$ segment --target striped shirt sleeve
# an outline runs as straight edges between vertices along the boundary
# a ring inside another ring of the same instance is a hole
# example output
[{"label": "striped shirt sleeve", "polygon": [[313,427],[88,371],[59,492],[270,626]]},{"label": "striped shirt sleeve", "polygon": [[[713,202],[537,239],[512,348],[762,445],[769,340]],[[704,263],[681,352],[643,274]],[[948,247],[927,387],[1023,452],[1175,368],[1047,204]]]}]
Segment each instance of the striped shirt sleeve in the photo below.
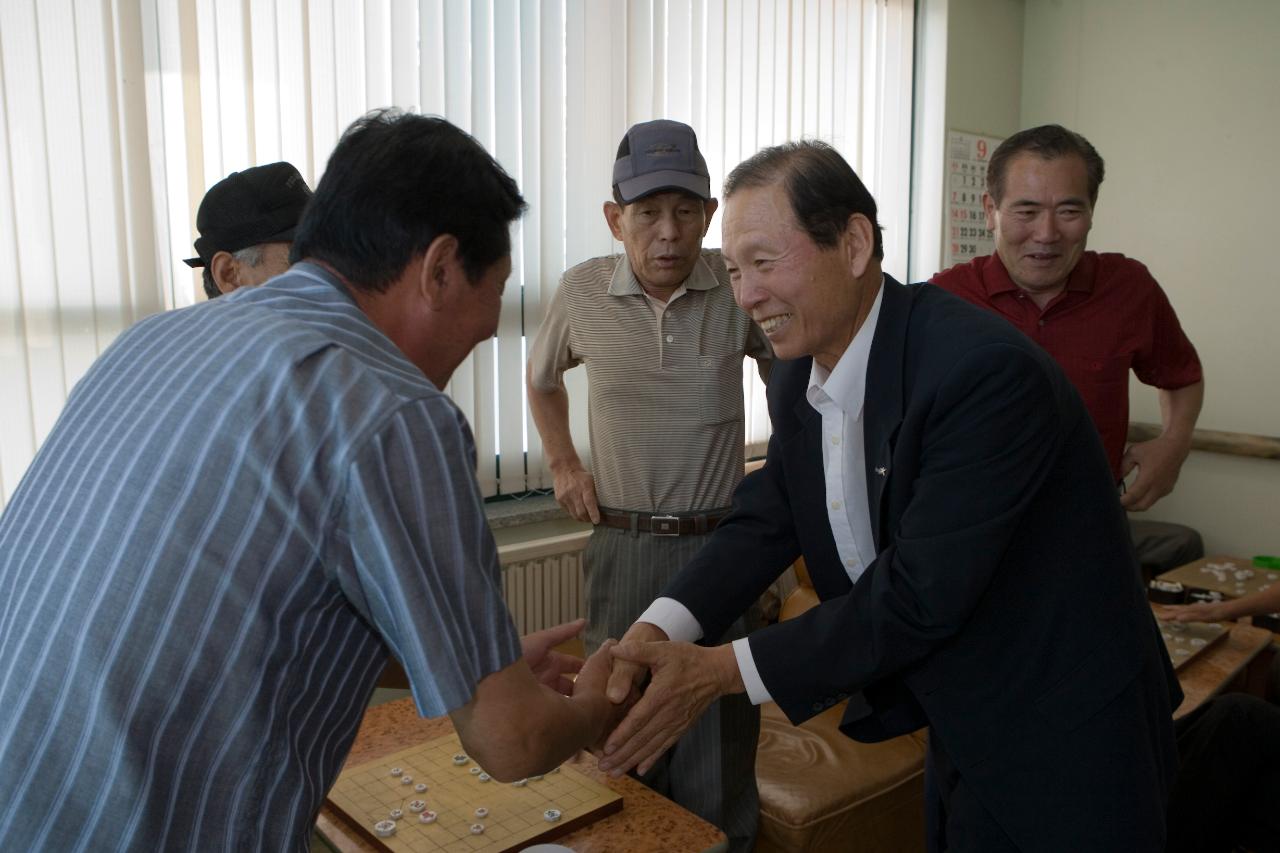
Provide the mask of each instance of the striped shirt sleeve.
[{"label": "striped shirt sleeve", "polygon": [[339,584],[354,607],[373,624],[406,670],[420,714],[436,717],[469,702],[480,679],[513,663],[521,654],[519,638],[501,596],[501,579],[496,547],[485,517],[474,477],[475,451],[470,431],[458,410],[444,397],[432,397],[401,406],[364,444],[350,465],[345,501],[340,509],[335,542]]}]

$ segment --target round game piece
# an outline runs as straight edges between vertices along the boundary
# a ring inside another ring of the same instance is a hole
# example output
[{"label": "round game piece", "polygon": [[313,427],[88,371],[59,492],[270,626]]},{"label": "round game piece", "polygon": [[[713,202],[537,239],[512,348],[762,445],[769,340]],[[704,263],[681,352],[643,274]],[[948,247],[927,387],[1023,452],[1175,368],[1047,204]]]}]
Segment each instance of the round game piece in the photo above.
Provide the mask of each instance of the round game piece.
[{"label": "round game piece", "polygon": [[474,813],[477,818],[484,818],[488,816],[489,812],[488,808],[482,807],[476,808]]},{"label": "round game piece", "polygon": [[490,775],[484,772],[480,772],[477,777],[479,782],[487,782],[491,779]]},{"label": "round game piece", "polygon": [[559,773],[561,769],[559,766],[558,766],[548,772],[551,774]]},{"label": "round game piece", "polygon": [[374,830],[377,836],[382,837],[389,837],[394,835],[396,831],[396,822],[389,820],[382,820],[374,824]]},{"label": "round game piece", "polygon": [[529,777],[530,781],[540,781],[545,777],[541,774],[537,774]]},{"label": "round game piece", "polygon": [[543,816],[547,822],[556,822],[560,820],[561,816],[561,811],[553,808],[544,811]]},{"label": "round game piece", "polygon": [[413,813],[420,813],[424,811],[426,807],[425,801],[421,800],[413,800],[408,805],[408,809]]},{"label": "round game piece", "polygon": [[460,753],[453,756],[452,760],[455,765],[464,765],[469,762],[469,757],[465,754]]},{"label": "round game piece", "polygon": [[403,775],[400,780],[401,784],[408,785],[413,782],[413,777],[409,775]]},{"label": "round game piece", "polygon": [[438,816],[436,812],[428,810],[422,812],[419,816],[420,823],[427,824],[435,822]]},{"label": "round game piece", "polygon": [[1167,641],[1173,641],[1173,635],[1168,632],[1162,632],[1162,637]]},{"label": "round game piece", "polygon": [[428,790],[428,786],[424,783],[418,782],[420,783],[415,784],[414,787],[415,792],[419,793],[423,793]]},{"label": "round game piece", "polygon": [[470,774],[477,776],[482,774],[484,772],[478,767],[474,766],[469,769]]},{"label": "round game piece", "polygon": [[1179,647],[1173,650],[1175,654],[1185,656],[1191,654],[1189,649]]},{"label": "round game piece", "polygon": [[397,821],[403,818],[403,811],[399,808],[392,808],[389,813],[389,818],[394,821]]},{"label": "round game piece", "polygon": [[478,823],[470,826],[470,830],[471,834],[475,835],[479,835],[484,833],[485,829],[484,825]]},{"label": "round game piece", "polygon": [[392,767],[389,774],[391,776],[402,776],[402,769],[398,767]]},{"label": "round game piece", "polygon": [[516,787],[522,787],[526,786],[528,782],[527,778],[525,779],[520,779],[513,782],[512,785]]},{"label": "round game piece", "polygon": [[1205,646],[1207,642],[1204,638],[1198,637],[1194,637],[1189,641],[1192,646],[1200,647]]}]

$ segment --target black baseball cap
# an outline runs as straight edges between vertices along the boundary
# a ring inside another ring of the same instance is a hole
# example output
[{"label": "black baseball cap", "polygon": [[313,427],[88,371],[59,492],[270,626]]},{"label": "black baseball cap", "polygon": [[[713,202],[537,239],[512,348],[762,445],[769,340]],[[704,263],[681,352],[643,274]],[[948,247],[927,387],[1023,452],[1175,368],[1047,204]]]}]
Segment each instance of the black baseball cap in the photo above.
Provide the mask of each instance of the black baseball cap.
[{"label": "black baseball cap", "polygon": [[656,120],[633,125],[627,132],[619,147],[613,170],[613,184],[625,204],[656,192],[672,190],[685,191],[705,200],[712,199],[707,165],[699,149],[695,132],[686,124],[669,120]]},{"label": "black baseball cap", "polygon": [[259,244],[275,242],[291,242],[303,210],[313,194],[294,165],[286,162],[278,162],[234,172],[211,187],[200,203],[196,222],[200,237],[193,243],[198,256],[184,261],[194,268],[203,267],[219,251],[233,252]]}]

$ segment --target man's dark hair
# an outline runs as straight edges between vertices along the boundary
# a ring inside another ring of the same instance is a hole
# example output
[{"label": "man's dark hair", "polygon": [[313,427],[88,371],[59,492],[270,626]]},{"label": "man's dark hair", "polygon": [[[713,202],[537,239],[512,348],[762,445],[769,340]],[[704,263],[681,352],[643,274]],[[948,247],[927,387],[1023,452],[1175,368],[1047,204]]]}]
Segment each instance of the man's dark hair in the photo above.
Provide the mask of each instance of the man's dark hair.
[{"label": "man's dark hair", "polygon": [[854,171],[836,150],[825,142],[806,140],[786,143],[763,149],[733,169],[725,181],[724,192],[726,200],[740,189],[766,186],[779,182],[783,184],[793,213],[798,223],[818,247],[829,249],[835,247],[853,214],[863,214],[872,224],[874,237],[873,257],[883,259],[882,228],[878,222],[876,202]]},{"label": "man's dark hair", "polygon": [[1003,198],[1005,178],[1010,160],[1016,155],[1023,152],[1032,153],[1046,161],[1072,155],[1080,156],[1086,166],[1090,204],[1095,204],[1105,172],[1103,160],[1091,143],[1083,136],[1056,124],[1050,124],[1024,130],[1012,135],[999,145],[989,160],[986,178],[987,192],[998,206]]},{"label": "man's dark hair", "polygon": [[355,121],[341,137],[298,227],[290,255],[291,263],[309,258],[324,261],[340,273],[353,288],[382,293],[436,237],[447,234],[457,237],[463,268],[473,283],[494,263],[510,252],[510,225],[527,208],[515,182],[474,138],[443,119],[386,109],[372,112]]}]

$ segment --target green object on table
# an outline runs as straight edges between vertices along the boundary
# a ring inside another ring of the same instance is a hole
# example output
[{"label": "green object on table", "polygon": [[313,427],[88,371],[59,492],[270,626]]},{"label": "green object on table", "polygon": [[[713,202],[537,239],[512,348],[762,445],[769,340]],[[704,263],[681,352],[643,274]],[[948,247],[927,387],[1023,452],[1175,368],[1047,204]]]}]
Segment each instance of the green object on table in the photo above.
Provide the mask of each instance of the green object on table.
[{"label": "green object on table", "polygon": [[1257,567],[1280,570],[1280,556],[1258,555],[1253,557],[1252,564]]}]

